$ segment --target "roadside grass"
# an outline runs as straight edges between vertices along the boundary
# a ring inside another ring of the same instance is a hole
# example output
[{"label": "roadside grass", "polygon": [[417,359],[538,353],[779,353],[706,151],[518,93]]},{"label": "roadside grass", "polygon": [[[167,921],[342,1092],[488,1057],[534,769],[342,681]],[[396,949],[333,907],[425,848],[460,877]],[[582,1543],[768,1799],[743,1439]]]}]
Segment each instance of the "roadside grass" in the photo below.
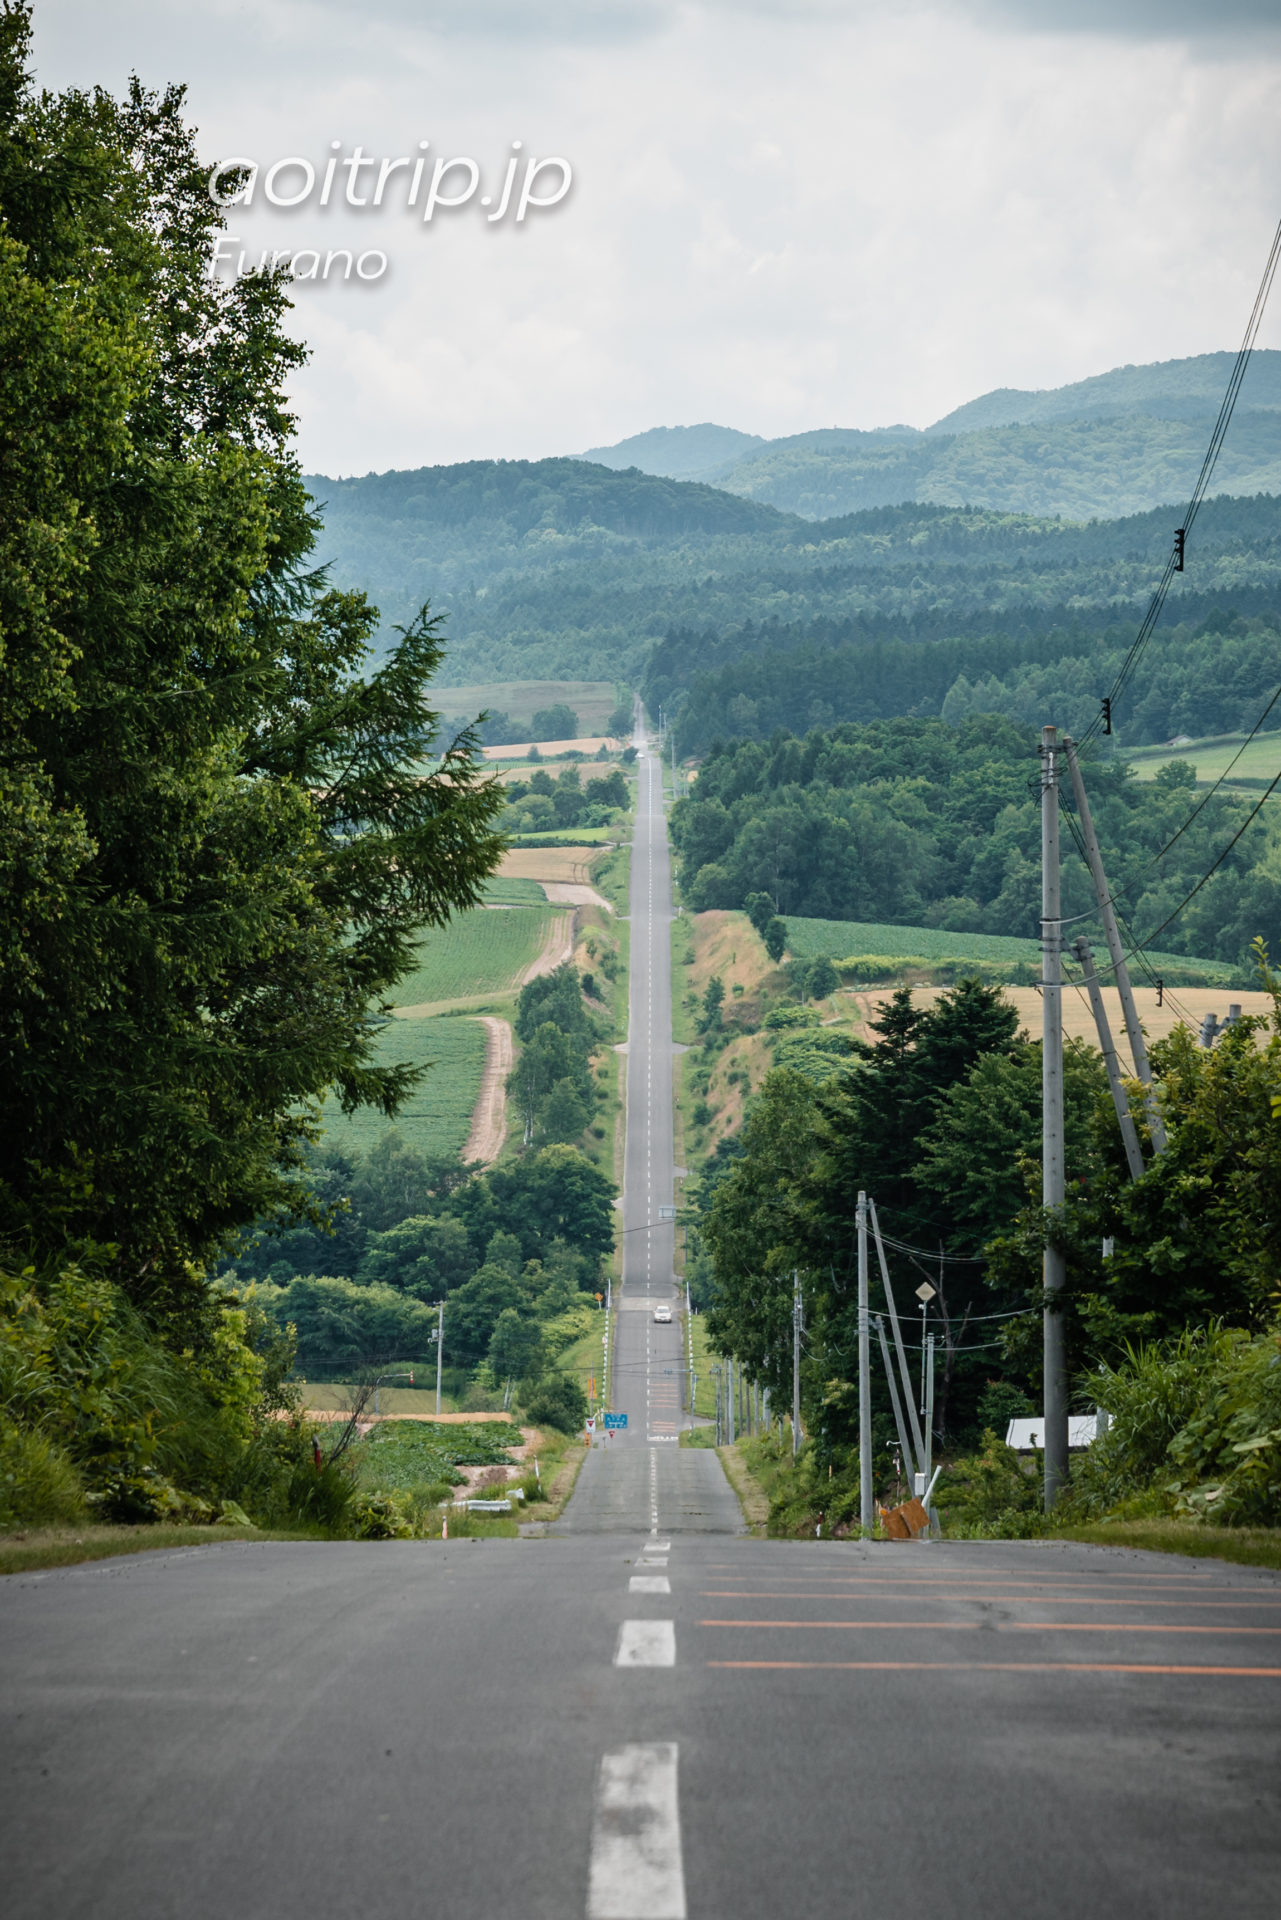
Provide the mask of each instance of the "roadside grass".
[{"label": "roadside grass", "polygon": [[558,1518],[570,1498],[587,1452],[585,1445],[566,1441],[562,1450],[554,1455],[549,1451],[548,1459],[549,1471],[544,1475],[545,1499],[527,1503],[521,1518],[524,1525],[550,1522]]},{"label": "roadside grass", "polygon": [[1124,1521],[1056,1529],[1047,1538],[1101,1546],[1130,1548],[1200,1558],[1208,1558],[1281,1570],[1281,1529],[1214,1527],[1156,1519]]},{"label": "roadside grass", "polygon": [[[595,1411],[604,1403],[603,1338],[605,1327],[605,1316],[602,1308],[594,1313],[591,1330],[562,1353],[555,1363],[558,1369],[576,1378],[591,1402],[591,1410]],[[596,1391],[594,1401],[591,1400],[590,1388],[594,1381]]]},{"label": "roadside grass", "polygon": [[[471,1018],[392,1019],[377,1035],[376,1058],[379,1065],[430,1064],[429,1070],[398,1116],[391,1120],[373,1108],[361,1108],[345,1116],[334,1099],[327,1102],[322,1116],[327,1142],[365,1153],[393,1126],[409,1146],[427,1156],[460,1159],[467,1140],[483,1074],[486,1052],[486,1031],[478,1019]],[[518,916],[492,912],[484,917],[499,921]]]},{"label": "roadside grass", "polygon": [[770,1506],[769,1494],[746,1456],[742,1443],[720,1446],[716,1451],[740,1505],[746,1527],[754,1534],[764,1537]]},{"label": "roadside grass", "polygon": [[0,1575],[51,1569],[149,1551],[223,1546],[232,1543],[307,1542],[328,1543],[332,1538],[318,1530],[272,1530],[230,1526],[204,1527],[161,1525],[120,1526],[87,1524],[82,1526],[23,1529],[0,1535]]}]

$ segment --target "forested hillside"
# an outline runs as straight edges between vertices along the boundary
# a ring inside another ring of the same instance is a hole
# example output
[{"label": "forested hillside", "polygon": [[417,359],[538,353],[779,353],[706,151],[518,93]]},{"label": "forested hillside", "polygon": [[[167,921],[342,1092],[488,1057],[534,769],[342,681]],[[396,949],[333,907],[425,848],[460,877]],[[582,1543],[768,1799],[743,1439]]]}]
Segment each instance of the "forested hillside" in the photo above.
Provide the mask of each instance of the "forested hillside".
[{"label": "forested hillside", "polygon": [[[951,726],[941,721],[902,719],[814,732],[803,740],[780,733],[765,746],[743,739],[716,746],[706,757],[692,795],[677,802],[671,820],[685,904],[696,910],[746,907],[752,894],[768,894],[779,914],[943,927],[958,932],[1037,937],[1040,928],[1040,812],[1036,732],[988,714]],[[1095,818],[1112,887],[1131,932],[1146,946],[1248,817],[1249,802],[1218,795],[1195,811],[1192,769],[1179,764],[1142,783],[1115,759],[1088,767]],[[1266,815],[1247,830],[1220,869],[1159,939],[1166,951],[1248,964],[1250,943],[1261,933],[1276,947],[1281,918],[1281,832]],[[1089,913],[1093,899],[1088,873],[1065,835],[1062,908],[1068,918]]]},{"label": "forested hillside", "polygon": [[[910,712],[938,713],[957,681],[1002,683],[984,696],[1018,714],[1043,691],[1022,672],[1047,673],[1080,707],[1108,683],[1107,660],[1128,641],[1171,544],[1170,511],[1084,524],[933,506],[889,507],[815,525],[701,486],[565,461],[478,464],[309,485],[325,511],[320,550],[347,577],[378,590],[385,640],[427,593],[446,617],[448,677],[456,681],[575,676],[641,680],[651,708],[689,696],[680,743],[695,751],[719,731],[755,732]],[[1171,687],[1156,648],[1118,719],[1131,743],[1233,727],[1272,678],[1271,632],[1281,603],[1281,517],[1275,497],[1209,502],[1166,614],[1197,656],[1199,633],[1235,633],[1246,645],[1217,680],[1202,646],[1200,676]],[[1041,716],[1081,724],[1077,709]]]},{"label": "forested hillside", "polygon": [[[1130,514],[1188,498],[1229,377],[1233,355],[1217,353],[1162,363],[1119,368],[1064,387],[1040,391],[998,389],[961,406],[923,431],[905,425],[866,431],[846,428],[821,429],[765,441],[713,426],[654,430],[581,456],[609,466],[698,480],[808,518],[821,519],[907,501],[990,507],[995,510],[1084,518]],[[1252,359],[1215,482],[1219,490],[1236,494],[1281,491],[1281,351],[1262,351]]]}]

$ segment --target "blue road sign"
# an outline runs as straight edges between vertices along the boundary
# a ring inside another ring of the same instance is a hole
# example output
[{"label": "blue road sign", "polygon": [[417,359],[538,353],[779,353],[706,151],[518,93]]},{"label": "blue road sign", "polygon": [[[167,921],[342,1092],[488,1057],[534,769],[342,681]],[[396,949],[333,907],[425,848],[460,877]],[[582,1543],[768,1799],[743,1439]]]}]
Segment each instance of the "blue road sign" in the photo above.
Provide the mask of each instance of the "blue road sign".
[{"label": "blue road sign", "polygon": [[614,1413],[606,1412],[603,1417],[606,1430],[613,1430],[626,1429],[628,1424],[628,1417],[626,1413]]}]

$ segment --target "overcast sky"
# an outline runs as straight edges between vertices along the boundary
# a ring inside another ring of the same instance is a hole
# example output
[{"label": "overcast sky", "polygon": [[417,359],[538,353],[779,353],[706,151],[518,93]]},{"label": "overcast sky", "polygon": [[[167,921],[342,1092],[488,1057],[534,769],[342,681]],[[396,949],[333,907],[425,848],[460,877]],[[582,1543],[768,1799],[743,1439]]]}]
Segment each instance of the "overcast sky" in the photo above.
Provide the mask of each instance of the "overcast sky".
[{"label": "overcast sky", "polygon": [[[485,457],[540,457],[609,442],[649,427],[711,420],[770,436],[821,426],[923,425],[993,386],[1051,387],[1113,367],[1237,346],[1281,205],[1281,0],[526,0],[40,0],[35,13],[38,78],[48,86],[183,81],[208,159],[308,157],[321,173],[335,141],[381,158],[471,156],[484,176],[471,204],[423,223],[392,175],[382,208],[317,207],[232,209],[231,230],[252,247],[384,251],[388,269],[372,284],[299,285],[295,322],[313,349],[296,389],[305,466],[335,475]],[[515,140],[517,158],[564,156],[575,180],[559,206],[491,221],[477,199],[500,181]],[[1281,308],[1266,322],[1261,344],[1281,347]],[[298,169],[278,177],[280,194],[305,183]]]}]

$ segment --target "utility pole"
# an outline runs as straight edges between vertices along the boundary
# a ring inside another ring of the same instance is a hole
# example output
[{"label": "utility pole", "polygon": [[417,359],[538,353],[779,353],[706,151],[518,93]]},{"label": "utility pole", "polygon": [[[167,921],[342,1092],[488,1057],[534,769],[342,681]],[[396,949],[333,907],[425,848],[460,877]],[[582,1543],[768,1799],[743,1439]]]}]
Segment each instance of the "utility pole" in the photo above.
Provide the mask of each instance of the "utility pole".
[{"label": "utility pole", "polygon": [[857,1219],[858,1247],[858,1371],[860,1502],[860,1529],[870,1535],[874,1519],[871,1447],[869,1284],[866,1193],[860,1190],[858,1197]]},{"label": "utility pole", "polygon": [[874,1199],[870,1204],[873,1233],[876,1243],[880,1269],[899,1365],[905,1403],[916,1454],[907,1453],[905,1465],[909,1473],[919,1471],[924,1457],[924,1449],[917,1408],[893,1293]]},{"label": "utility pole", "polygon": [[438,1310],[437,1350],[436,1391],[435,1412],[438,1417],[441,1412],[443,1352],[443,1330],[444,1302],[442,1298]]},{"label": "utility pole", "polygon": [[1131,1179],[1136,1180],[1142,1177],[1145,1167],[1137,1131],[1129,1104],[1089,943],[1083,934],[1074,941],[1074,951],[1081,966],[1122,1137]]},{"label": "utility pole", "polygon": [[1065,1256],[1053,1242],[1065,1200],[1061,978],[1061,922],[1057,730],[1052,726],[1043,727],[1041,746],[1042,850],[1043,1142],[1043,1208],[1050,1221],[1043,1255],[1043,1284],[1048,1299],[1043,1315],[1044,1420],[1044,1505],[1049,1512],[1068,1473],[1068,1425],[1065,1335],[1062,1314],[1048,1296],[1060,1294],[1066,1279]]},{"label": "utility pole", "polygon": [[898,1387],[893,1368],[883,1318],[876,1316],[876,1326],[888,1383],[899,1442],[903,1468],[910,1485],[914,1485],[914,1475],[917,1470],[910,1446]]},{"label": "utility pole", "polygon": [[726,1363],[726,1445],[733,1445],[736,1439],[735,1416],[735,1372],[733,1359],[727,1356]]},{"label": "utility pole", "polygon": [[935,1388],[935,1334],[929,1333],[927,1341],[925,1368],[926,1374],[926,1407],[924,1476],[927,1493],[932,1480],[932,1455]]},{"label": "utility pole", "polygon": [[800,1443],[800,1376],[801,1338],[803,1319],[803,1304],[798,1270],[794,1270],[793,1339],[793,1458],[798,1455]]},{"label": "utility pole", "polygon": [[1088,800],[1074,743],[1065,736],[1063,747],[1068,763],[1086,856],[1095,890],[1116,985],[1120,997],[1135,1075],[1144,1085],[1150,1135],[1155,1154],[1164,1152],[1168,1140],[1152,1085],[1145,1040],[1138,1016],[1111,895],[1109,891]]}]

